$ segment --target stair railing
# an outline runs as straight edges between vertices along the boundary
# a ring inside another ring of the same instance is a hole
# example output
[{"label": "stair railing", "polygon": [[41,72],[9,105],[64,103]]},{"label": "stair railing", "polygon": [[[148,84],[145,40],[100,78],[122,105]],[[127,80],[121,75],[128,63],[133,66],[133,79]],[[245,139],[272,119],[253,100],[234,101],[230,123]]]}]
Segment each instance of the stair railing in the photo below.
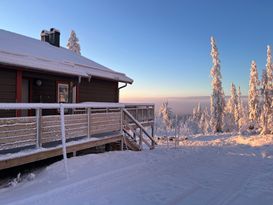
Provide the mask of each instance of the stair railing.
[{"label": "stair railing", "polygon": [[[139,145],[141,150],[142,148],[142,142],[144,142],[150,149],[154,149],[156,142],[153,137],[149,134],[142,124],[136,119],[134,117],[126,108],[123,108],[122,110],[125,116],[126,115],[130,120],[130,122],[133,122],[138,129],[139,127],[139,133],[136,132],[135,129],[132,128],[126,120],[125,117],[123,118],[124,124],[124,130],[127,135],[128,133],[130,137],[133,138],[135,138],[125,129],[128,128],[133,132],[135,136],[138,136],[139,138]],[[144,138],[144,134],[146,137],[148,138]]]}]

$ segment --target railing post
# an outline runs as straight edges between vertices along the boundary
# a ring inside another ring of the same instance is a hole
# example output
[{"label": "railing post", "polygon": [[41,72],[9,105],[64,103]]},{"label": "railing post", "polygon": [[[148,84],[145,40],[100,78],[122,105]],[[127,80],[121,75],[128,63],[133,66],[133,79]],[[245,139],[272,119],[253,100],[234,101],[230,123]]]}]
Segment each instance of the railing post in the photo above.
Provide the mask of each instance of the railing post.
[{"label": "railing post", "polygon": [[141,111],[142,116],[141,117],[141,122],[142,122],[146,121],[144,119],[144,108],[142,108]]},{"label": "railing post", "polygon": [[120,116],[121,114],[120,119],[120,131],[122,134],[123,128],[123,108],[120,108]]},{"label": "railing post", "polygon": [[153,122],[155,119],[155,106],[153,104],[152,108],[152,112]]},{"label": "railing post", "polygon": [[138,120],[139,120],[138,113],[139,115],[139,112],[138,107],[135,107],[136,113],[135,111],[136,115],[135,119]]},{"label": "railing post", "polygon": [[[154,121],[153,124],[151,126],[151,134],[153,139],[154,139]],[[152,140],[152,148],[156,147],[155,146],[154,140],[153,142]]]},{"label": "railing post", "polygon": [[142,133],[142,129],[140,128],[139,141],[139,145],[141,150],[143,149],[142,145],[143,147],[142,142],[142,137],[143,137]]},{"label": "railing post", "polygon": [[36,148],[42,147],[41,146],[41,109],[39,108],[37,109],[36,110]]},{"label": "railing post", "polygon": [[90,128],[91,128],[90,124],[90,120],[91,116],[89,115],[91,115],[90,108],[89,106],[87,109],[87,116],[88,126],[88,130],[87,137],[90,138],[91,137],[90,134]]}]

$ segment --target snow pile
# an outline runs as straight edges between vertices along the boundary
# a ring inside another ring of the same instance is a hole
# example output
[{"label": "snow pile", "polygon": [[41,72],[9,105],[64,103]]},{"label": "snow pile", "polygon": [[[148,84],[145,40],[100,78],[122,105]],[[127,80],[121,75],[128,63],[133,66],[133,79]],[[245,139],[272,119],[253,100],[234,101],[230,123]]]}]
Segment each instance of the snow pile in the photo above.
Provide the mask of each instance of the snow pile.
[{"label": "snow pile", "polygon": [[119,152],[110,152],[102,154],[82,156],[68,159],[70,179],[66,179],[62,161],[58,162],[35,174],[33,173],[32,181],[24,180],[12,187],[0,190],[0,204],[33,204],[37,205],[50,204],[54,205],[93,204],[103,205],[108,204],[145,204],[149,205],[158,204],[230,204],[234,205],[245,204],[252,205],[256,204],[271,205],[273,200],[273,165],[272,158],[273,135],[244,137],[227,134],[217,135],[196,135],[180,142],[180,148],[165,149],[163,145],[151,151],[133,152],[129,151]]},{"label": "snow pile", "polygon": [[236,144],[240,144],[247,145],[254,147],[259,147],[267,145],[273,145],[273,135],[268,135],[264,136],[249,136],[251,137],[243,136],[236,136],[231,138],[230,140],[232,141]]}]

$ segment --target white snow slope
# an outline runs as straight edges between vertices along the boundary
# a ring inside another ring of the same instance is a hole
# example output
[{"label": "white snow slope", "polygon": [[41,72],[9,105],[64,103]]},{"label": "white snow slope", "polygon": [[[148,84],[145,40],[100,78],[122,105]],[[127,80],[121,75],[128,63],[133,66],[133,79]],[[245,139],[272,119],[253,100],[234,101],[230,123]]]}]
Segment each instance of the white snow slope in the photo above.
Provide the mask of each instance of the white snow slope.
[{"label": "white snow slope", "polygon": [[69,159],[68,163],[70,178],[66,179],[64,170],[63,161],[58,162],[37,173],[35,178],[31,181],[25,180],[15,186],[0,190],[0,204],[29,204],[34,205],[39,204],[74,205],[115,204],[120,205],[127,204],[162,204],[173,205],[178,204],[195,205],[222,205],[226,204],[239,205],[245,204],[252,205],[273,205],[273,136],[259,136],[248,137],[224,135],[216,136],[194,136],[180,143],[180,147],[168,149],[162,145],[151,151],[135,152],[127,151],[88,155]]}]

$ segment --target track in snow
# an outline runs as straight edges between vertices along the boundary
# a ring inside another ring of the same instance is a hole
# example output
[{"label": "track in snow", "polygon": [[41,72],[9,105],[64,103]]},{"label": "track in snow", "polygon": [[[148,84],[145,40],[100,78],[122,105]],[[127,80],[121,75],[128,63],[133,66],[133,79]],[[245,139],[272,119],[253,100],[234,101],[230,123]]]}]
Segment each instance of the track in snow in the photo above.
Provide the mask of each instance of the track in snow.
[{"label": "track in snow", "polygon": [[[69,159],[70,179],[66,180],[64,175],[62,162],[55,163],[38,175],[34,181],[22,183],[15,187],[0,191],[0,204],[42,204],[134,204],[160,204],[173,205],[186,204],[219,205],[254,204],[271,205],[273,201],[273,165],[270,153],[265,157],[260,153],[265,151],[264,147],[251,147],[243,145],[230,145],[224,144],[215,146],[215,143],[195,139],[184,143],[179,149],[172,149],[158,148],[152,151],[136,152],[114,152],[95,155],[90,155]],[[271,145],[266,147],[267,152],[272,148]]]}]

